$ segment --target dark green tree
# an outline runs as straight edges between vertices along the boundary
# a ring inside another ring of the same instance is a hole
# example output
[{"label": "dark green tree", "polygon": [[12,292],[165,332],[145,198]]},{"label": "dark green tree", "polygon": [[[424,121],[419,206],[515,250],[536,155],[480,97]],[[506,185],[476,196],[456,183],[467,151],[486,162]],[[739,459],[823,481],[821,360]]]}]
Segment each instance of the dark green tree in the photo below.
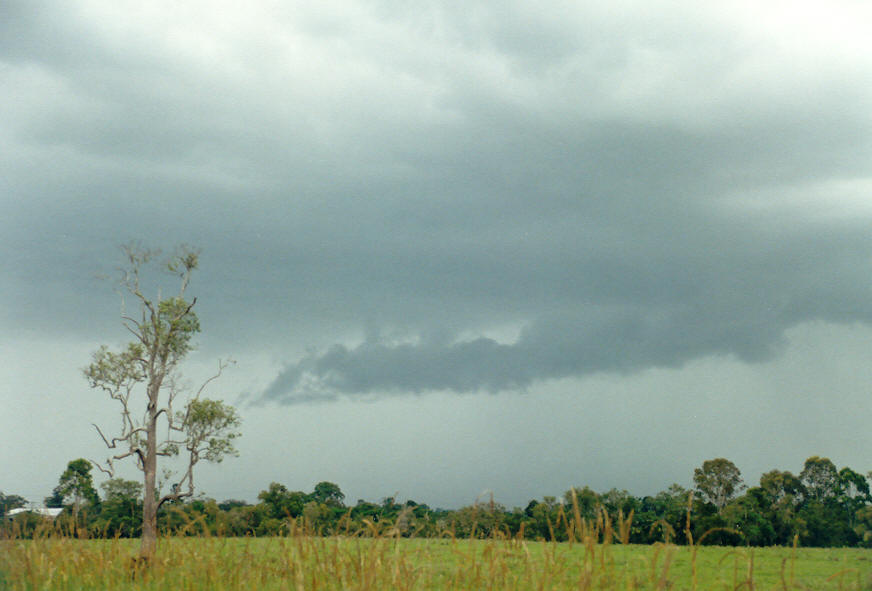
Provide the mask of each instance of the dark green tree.
[{"label": "dark green tree", "polygon": [[99,530],[110,536],[133,537],[140,535],[142,520],[142,484],[136,481],[114,478],[101,483],[100,487],[103,491],[104,500],[102,504],[99,518],[95,526]]},{"label": "dark green tree", "polygon": [[318,503],[322,503],[331,506],[335,506],[342,507],[345,496],[342,492],[339,486],[331,482],[323,481],[316,484],[311,498]]},{"label": "dark green tree", "polygon": [[103,490],[104,498],[107,501],[118,499],[133,500],[141,500],[143,488],[142,484],[136,481],[119,478],[113,478],[102,483],[99,487]]},{"label": "dark green tree", "polygon": [[693,480],[697,490],[701,495],[703,500],[712,503],[720,512],[735,495],[745,488],[738,468],[730,461],[724,458],[718,458],[703,462],[702,467],[694,470]]},{"label": "dark green tree", "polygon": [[806,494],[805,488],[800,478],[787,471],[773,470],[762,475],[760,481],[760,487],[764,489],[769,495],[773,501],[777,502],[786,499],[790,499],[792,503],[797,504]]},{"label": "dark green tree", "polygon": [[453,531],[457,536],[482,539],[490,537],[497,532],[501,532],[505,514],[505,507],[496,502],[488,502],[467,506],[453,512],[452,519]]},{"label": "dark green tree", "polygon": [[52,494],[44,498],[43,504],[48,508],[63,508],[64,504],[64,498],[62,493],[60,492],[59,487],[55,487],[52,492]]},{"label": "dark green tree", "polygon": [[220,510],[225,511],[230,511],[235,508],[245,507],[249,505],[246,501],[242,500],[234,499],[227,499],[217,504]]},{"label": "dark green tree", "polygon": [[[577,504],[581,518],[591,520],[595,519],[598,509],[602,503],[601,496],[588,486],[573,488],[565,492],[563,496],[563,505],[572,512]],[[554,505],[548,502],[549,497],[544,497],[546,504]]]},{"label": "dark green tree", "polygon": [[[831,460],[825,457],[813,456],[806,460],[800,477],[807,491],[806,499],[800,509],[799,515],[804,527],[800,537],[805,545],[828,547],[855,544],[857,535],[851,526],[855,511],[849,517],[846,505],[853,504],[842,495],[842,485],[837,468]],[[848,472],[845,479],[850,479]]]},{"label": "dark green tree", "polygon": [[771,496],[761,487],[752,487],[744,494],[731,501],[725,508],[723,512],[726,527],[736,531],[736,534],[724,533],[723,538],[728,543],[756,546],[769,546],[776,543],[776,531],[771,518]]},{"label": "dark green tree", "polygon": [[856,513],[872,501],[869,484],[864,476],[854,471],[848,467],[844,467],[838,471],[839,491],[839,502],[842,507],[849,527],[854,528],[856,524]]},{"label": "dark green tree", "polygon": [[854,532],[857,537],[859,544],[864,547],[868,548],[872,547],[872,505],[868,505],[858,510],[855,516]]},{"label": "dark green tree", "polygon": [[268,514],[271,518],[280,520],[288,517],[295,518],[299,516],[303,513],[303,509],[309,497],[304,493],[299,491],[290,491],[283,485],[272,481],[267,490],[261,491],[258,496],[265,508]]},{"label": "dark green tree", "polygon": [[804,467],[799,476],[810,499],[820,501],[837,496],[839,489],[839,476],[837,468],[830,459],[817,456],[812,456],[805,461]]},{"label": "dark green tree", "polygon": [[640,507],[640,503],[638,499],[625,490],[620,490],[613,488],[608,491],[599,495],[602,506],[611,518],[613,522],[617,523],[619,515],[626,517],[632,512],[635,516],[635,513]]},{"label": "dark green tree", "polygon": [[65,505],[70,505],[75,520],[81,511],[96,508],[99,504],[99,496],[94,486],[91,474],[92,466],[88,460],[80,458],[69,462],[65,470],[60,477],[58,485],[55,490],[55,494],[60,496],[63,500]]},{"label": "dark green tree", "polygon": [[688,502],[692,493],[675,482],[670,487],[654,496],[643,499],[642,512],[655,515],[655,519],[650,522],[649,537],[649,542],[668,539],[674,542],[683,543],[687,541],[685,532]]},{"label": "dark green tree", "polygon": [[759,488],[766,494],[762,502],[766,507],[766,513],[775,533],[774,544],[788,545],[792,543],[795,535],[803,533],[805,529],[804,521],[798,516],[798,511],[804,499],[807,495],[805,487],[797,476],[788,471],[771,470],[761,476]]},{"label": "dark green tree", "polygon": [[0,517],[4,517],[8,511],[18,508],[26,506],[27,502],[25,498],[18,495],[6,495],[0,492]]}]

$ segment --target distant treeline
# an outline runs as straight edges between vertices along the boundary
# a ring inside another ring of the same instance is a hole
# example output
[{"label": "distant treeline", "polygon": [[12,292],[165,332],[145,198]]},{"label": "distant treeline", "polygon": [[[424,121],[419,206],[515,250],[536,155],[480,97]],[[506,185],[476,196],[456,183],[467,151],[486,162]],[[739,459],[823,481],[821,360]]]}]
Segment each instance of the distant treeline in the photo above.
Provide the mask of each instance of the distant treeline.
[{"label": "distant treeline", "polygon": [[[722,458],[707,461],[693,472],[694,489],[688,490],[676,484],[653,496],[638,497],[617,488],[599,494],[585,485],[568,490],[561,498],[547,496],[511,510],[489,499],[455,510],[438,509],[410,500],[400,503],[390,496],[376,502],[361,500],[350,506],[339,486],[328,481],[317,484],[312,492],[292,491],[275,481],[259,494],[257,505],[237,500],[198,499],[164,504],[159,510],[159,525],[165,535],[274,536],[302,530],[321,535],[391,535],[425,537],[453,536],[458,538],[495,536],[562,541],[578,535],[579,524],[587,524],[594,530],[617,541],[642,544],[659,542],[762,546],[800,544],[806,546],[872,546],[872,498],[867,477],[846,467],[839,469],[826,457],[808,457],[800,474],[776,470],[763,474],[757,486],[746,487],[735,464]],[[52,526],[80,536],[136,537],[140,534],[142,510],[142,484],[117,478],[102,483],[102,499],[93,488],[88,463],[76,459],[62,476],[60,484],[44,504],[65,509]],[[44,517],[27,512],[3,518],[2,532],[25,538],[47,524]],[[28,502],[20,496],[0,494],[0,516]]]}]

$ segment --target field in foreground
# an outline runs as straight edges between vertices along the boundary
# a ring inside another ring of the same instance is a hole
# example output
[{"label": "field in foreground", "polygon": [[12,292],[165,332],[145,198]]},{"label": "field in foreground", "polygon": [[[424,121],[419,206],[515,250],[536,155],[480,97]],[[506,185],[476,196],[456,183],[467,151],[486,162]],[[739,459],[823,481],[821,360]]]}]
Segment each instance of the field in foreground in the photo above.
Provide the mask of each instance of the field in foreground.
[{"label": "field in foreground", "polygon": [[83,590],[87,589],[210,590],[241,589],[338,590],[525,589],[536,590],[588,589],[597,590],[697,589],[702,590],[735,589],[828,589],[857,590],[872,589],[872,549],[842,549],[689,547],[658,544],[651,546],[520,542],[497,540],[293,537],[281,538],[170,538],[161,540],[156,558],[149,569],[137,570],[132,560],[138,546],[138,540],[81,540],[61,538],[0,541],[0,590]]}]

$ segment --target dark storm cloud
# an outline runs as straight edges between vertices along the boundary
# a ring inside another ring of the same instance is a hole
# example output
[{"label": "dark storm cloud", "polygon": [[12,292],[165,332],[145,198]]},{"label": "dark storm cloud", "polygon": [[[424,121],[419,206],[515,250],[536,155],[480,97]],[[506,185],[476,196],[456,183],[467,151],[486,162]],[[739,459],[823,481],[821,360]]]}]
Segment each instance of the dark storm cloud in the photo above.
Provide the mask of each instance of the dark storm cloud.
[{"label": "dark storm cloud", "polygon": [[[776,352],[786,330],[803,321],[869,322],[872,245],[864,203],[870,184],[869,60],[802,31],[762,32],[722,13],[638,5],[625,13],[589,7],[433,2],[420,12],[387,3],[354,3],[248,11],[146,10],[128,17],[98,3],[70,14],[48,4],[12,2],[1,8],[0,73],[9,92],[0,102],[4,209],[0,245],[19,254],[5,274],[6,324],[86,334],[106,307],[86,283],[131,236],[160,244],[188,242],[204,246],[203,273],[197,280],[208,333],[233,346],[297,352],[312,344],[320,354],[281,353],[291,361],[262,397],[287,402],[360,394],[518,389],[544,379],[671,366],[712,354],[758,361]],[[488,330],[505,325],[520,327],[516,341],[487,338]],[[408,338],[400,344],[383,337],[358,338],[369,327],[375,335],[398,331]]]},{"label": "dark storm cloud", "polygon": [[[827,269],[825,261],[840,257],[838,253],[814,251],[817,246],[826,250],[826,245],[797,246],[786,260],[771,252],[769,257],[748,253],[746,259],[694,270],[692,257],[673,254],[672,266],[661,264],[652,269],[574,267],[566,273],[578,275],[564,294],[553,293],[544,306],[565,302],[566,311],[550,315],[526,325],[515,342],[503,343],[486,337],[454,342],[424,339],[398,344],[374,336],[357,346],[334,345],[321,354],[311,354],[285,369],[263,392],[261,400],[275,400],[285,404],[337,399],[337,395],[364,396],[443,390],[462,392],[524,389],[538,380],[583,376],[599,372],[625,373],[652,367],[677,367],[697,358],[715,355],[736,357],[746,362],[763,362],[779,351],[787,329],[803,321],[822,319],[832,322],[872,321],[872,296],[868,281],[853,283],[854,269],[872,270],[868,257],[869,242],[859,239],[846,244],[863,245],[863,255],[842,256],[842,268]],[[544,272],[551,278],[551,286],[560,290],[555,273]],[[594,301],[611,302],[610,306],[585,303]]]},{"label": "dark storm cloud", "polygon": [[[615,314],[601,314],[591,319],[556,317],[535,324],[523,331],[516,343],[505,345],[487,337],[450,344],[424,343],[390,345],[377,342],[367,342],[352,348],[336,344],[321,356],[310,356],[285,370],[263,393],[263,398],[289,404],[317,400],[325,395],[329,401],[338,394],[366,395],[376,392],[420,392],[432,390],[452,390],[458,392],[485,390],[493,392],[510,389],[525,389],[537,380],[559,378],[601,371],[626,371],[654,365],[673,365],[688,357],[688,349],[693,349],[693,356],[709,354],[730,348],[724,334],[686,334],[677,340],[672,323],[663,323],[658,327],[638,313],[626,312]],[[749,350],[755,357],[766,351]]]}]

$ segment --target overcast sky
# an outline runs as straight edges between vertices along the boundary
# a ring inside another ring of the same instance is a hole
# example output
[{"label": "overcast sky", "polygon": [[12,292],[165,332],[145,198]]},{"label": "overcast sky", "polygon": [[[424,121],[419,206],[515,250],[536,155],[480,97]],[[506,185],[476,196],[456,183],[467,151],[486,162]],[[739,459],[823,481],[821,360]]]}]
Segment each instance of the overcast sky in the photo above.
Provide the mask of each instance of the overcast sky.
[{"label": "overcast sky", "polygon": [[751,485],[773,467],[798,472],[807,456],[822,455],[865,474],[872,444],[872,41],[872,10],[866,2],[480,2],[474,1],[166,2],[6,0],[0,4],[0,428],[0,490],[38,502],[50,493],[69,459],[107,456],[91,421],[111,430],[119,423],[113,402],[88,387],[80,371],[99,344],[121,345],[120,302],[111,279],[122,258],[118,245],[134,240],[166,249],[183,242],[202,248],[202,265],[191,286],[203,331],[184,371],[192,381],[209,375],[219,358],[234,357],[238,363],[208,394],[238,405],[244,421],[240,457],[202,470],[197,480],[206,496],[252,500],[273,481],[307,492],[321,479],[339,483],[351,503],[394,495],[444,507],[461,507],[488,490],[509,507],[580,485],[652,495],[675,482],[690,487],[693,469],[709,458],[728,457]]}]

